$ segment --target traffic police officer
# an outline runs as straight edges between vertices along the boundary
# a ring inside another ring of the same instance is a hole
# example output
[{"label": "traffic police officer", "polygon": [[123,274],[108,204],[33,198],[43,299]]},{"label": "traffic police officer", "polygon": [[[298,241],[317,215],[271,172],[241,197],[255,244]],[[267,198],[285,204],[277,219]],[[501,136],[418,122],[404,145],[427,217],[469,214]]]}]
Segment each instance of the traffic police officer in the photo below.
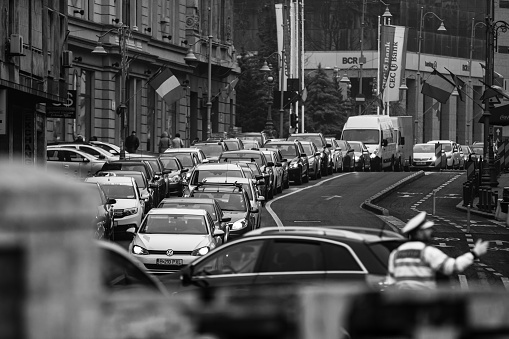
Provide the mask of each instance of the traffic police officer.
[{"label": "traffic police officer", "polygon": [[395,289],[433,289],[437,287],[435,275],[438,271],[445,275],[450,275],[464,271],[468,267],[478,258],[486,253],[488,248],[488,242],[479,239],[472,250],[456,258],[452,258],[448,256],[439,249],[429,245],[429,243],[432,239],[432,231],[433,221],[426,220],[426,212],[421,212],[409,221],[402,230],[402,233],[407,234],[410,240],[400,246],[392,252],[389,258],[389,269],[388,284],[394,284]]}]

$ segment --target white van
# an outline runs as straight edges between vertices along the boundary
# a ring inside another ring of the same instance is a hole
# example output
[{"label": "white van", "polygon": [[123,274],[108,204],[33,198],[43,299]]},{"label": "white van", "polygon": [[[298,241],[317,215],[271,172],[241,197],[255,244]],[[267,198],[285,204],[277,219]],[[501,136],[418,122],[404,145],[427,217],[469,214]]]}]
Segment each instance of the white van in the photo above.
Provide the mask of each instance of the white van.
[{"label": "white van", "polygon": [[396,163],[395,167],[397,171],[403,170],[408,171],[411,164],[411,160],[412,156],[414,140],[413,123],[413,116],[395,116],[391,117],[395,133],[394,137],[396,145]]},{"label": "white van", "polygon": [[348,141],[362,141],[369,150],[372,164],[372,170],[380,170],[385,169],[390,170],[394,170],[396,153],[396,146],[394,137],[394,130],[391,117],[384,115],[362,115],[358,116],[350,116],[344,126],[341,139]]}]

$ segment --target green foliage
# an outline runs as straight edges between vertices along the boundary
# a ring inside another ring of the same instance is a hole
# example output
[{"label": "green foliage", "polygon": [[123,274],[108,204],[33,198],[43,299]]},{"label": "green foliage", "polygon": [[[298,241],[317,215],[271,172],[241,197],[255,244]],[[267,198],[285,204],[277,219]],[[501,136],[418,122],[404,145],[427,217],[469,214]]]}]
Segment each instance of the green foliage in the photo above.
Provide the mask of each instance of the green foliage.
[{"label": "green foliage", "polygon": [[329,135],[336,135],[341,134],[342,128],[348,116],[349,103],[344,101],[343,102],[341,90],[328,76],[320,64],[318,69],[308,76],[305,80],[307,91],[307,98],[305,102],[305,128],[307,132],[320,132]]}]

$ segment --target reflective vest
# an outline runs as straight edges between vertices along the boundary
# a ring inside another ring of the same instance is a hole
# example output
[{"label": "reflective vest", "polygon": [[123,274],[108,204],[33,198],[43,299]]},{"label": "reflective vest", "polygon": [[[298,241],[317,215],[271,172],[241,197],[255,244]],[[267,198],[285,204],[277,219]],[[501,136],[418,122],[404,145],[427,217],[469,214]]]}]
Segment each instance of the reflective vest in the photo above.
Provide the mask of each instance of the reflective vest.
[{"label": "reflective vest", "polygon": [[425,260],[424,253],[426,246],[423,242],[418,242],[412,241],[401,245],[400,247],[391,253],[389,269],[390,270],[390,274],[395,281],[396,287],[404,289],[404,288],[413,289],[432,289],[436,288],[435,273],[430,264]]}]

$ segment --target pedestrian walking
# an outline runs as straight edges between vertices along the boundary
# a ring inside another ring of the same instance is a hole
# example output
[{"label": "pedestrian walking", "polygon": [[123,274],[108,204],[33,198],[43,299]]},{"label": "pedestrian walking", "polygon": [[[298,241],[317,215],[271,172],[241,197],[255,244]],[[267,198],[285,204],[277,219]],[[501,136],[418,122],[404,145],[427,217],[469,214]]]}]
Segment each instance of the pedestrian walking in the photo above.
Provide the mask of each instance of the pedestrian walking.
[{"label": "pedestrian walking", "polygon": [[184,146],[182,139],[181,140],[180,135],[181,134],[177,133],[175,134],[175,138],[172,139],[172,148],[183,148]]},{"label": "pedestrian walking", "polygon": [[160,153],[164,153],[165,150],[171,147],[171,140],[169,137],[167,132],[163,132],[161,136],[161,138],[158,145],[158,152]]},{"label": "pedestrian walking", "polygon": [[130,153],[136,153],[140,143],[138,138],[136,135],[136,131],[132,131],[131,135],[126,138],[125,143],[125,149]]},{"label": "pedestrian walking", "polygon": [[471,265],[477,259],[486,253],[488,248],[488,242],[478,239],[472,250],[456,258],[449,257],[439,249],[429,244],[432,239],[432,229],[434,222],[426,219],[426,212],[421,212],[409,221],[402,230],[402,233],[407,234],[410,241],[401,245],[390,254],[388,265],[389,269],[388,283],[393,285],[396,289],[425,290],[435,289],[437,287],[436,276],[437,273],[449,276],[463,271]]}]

